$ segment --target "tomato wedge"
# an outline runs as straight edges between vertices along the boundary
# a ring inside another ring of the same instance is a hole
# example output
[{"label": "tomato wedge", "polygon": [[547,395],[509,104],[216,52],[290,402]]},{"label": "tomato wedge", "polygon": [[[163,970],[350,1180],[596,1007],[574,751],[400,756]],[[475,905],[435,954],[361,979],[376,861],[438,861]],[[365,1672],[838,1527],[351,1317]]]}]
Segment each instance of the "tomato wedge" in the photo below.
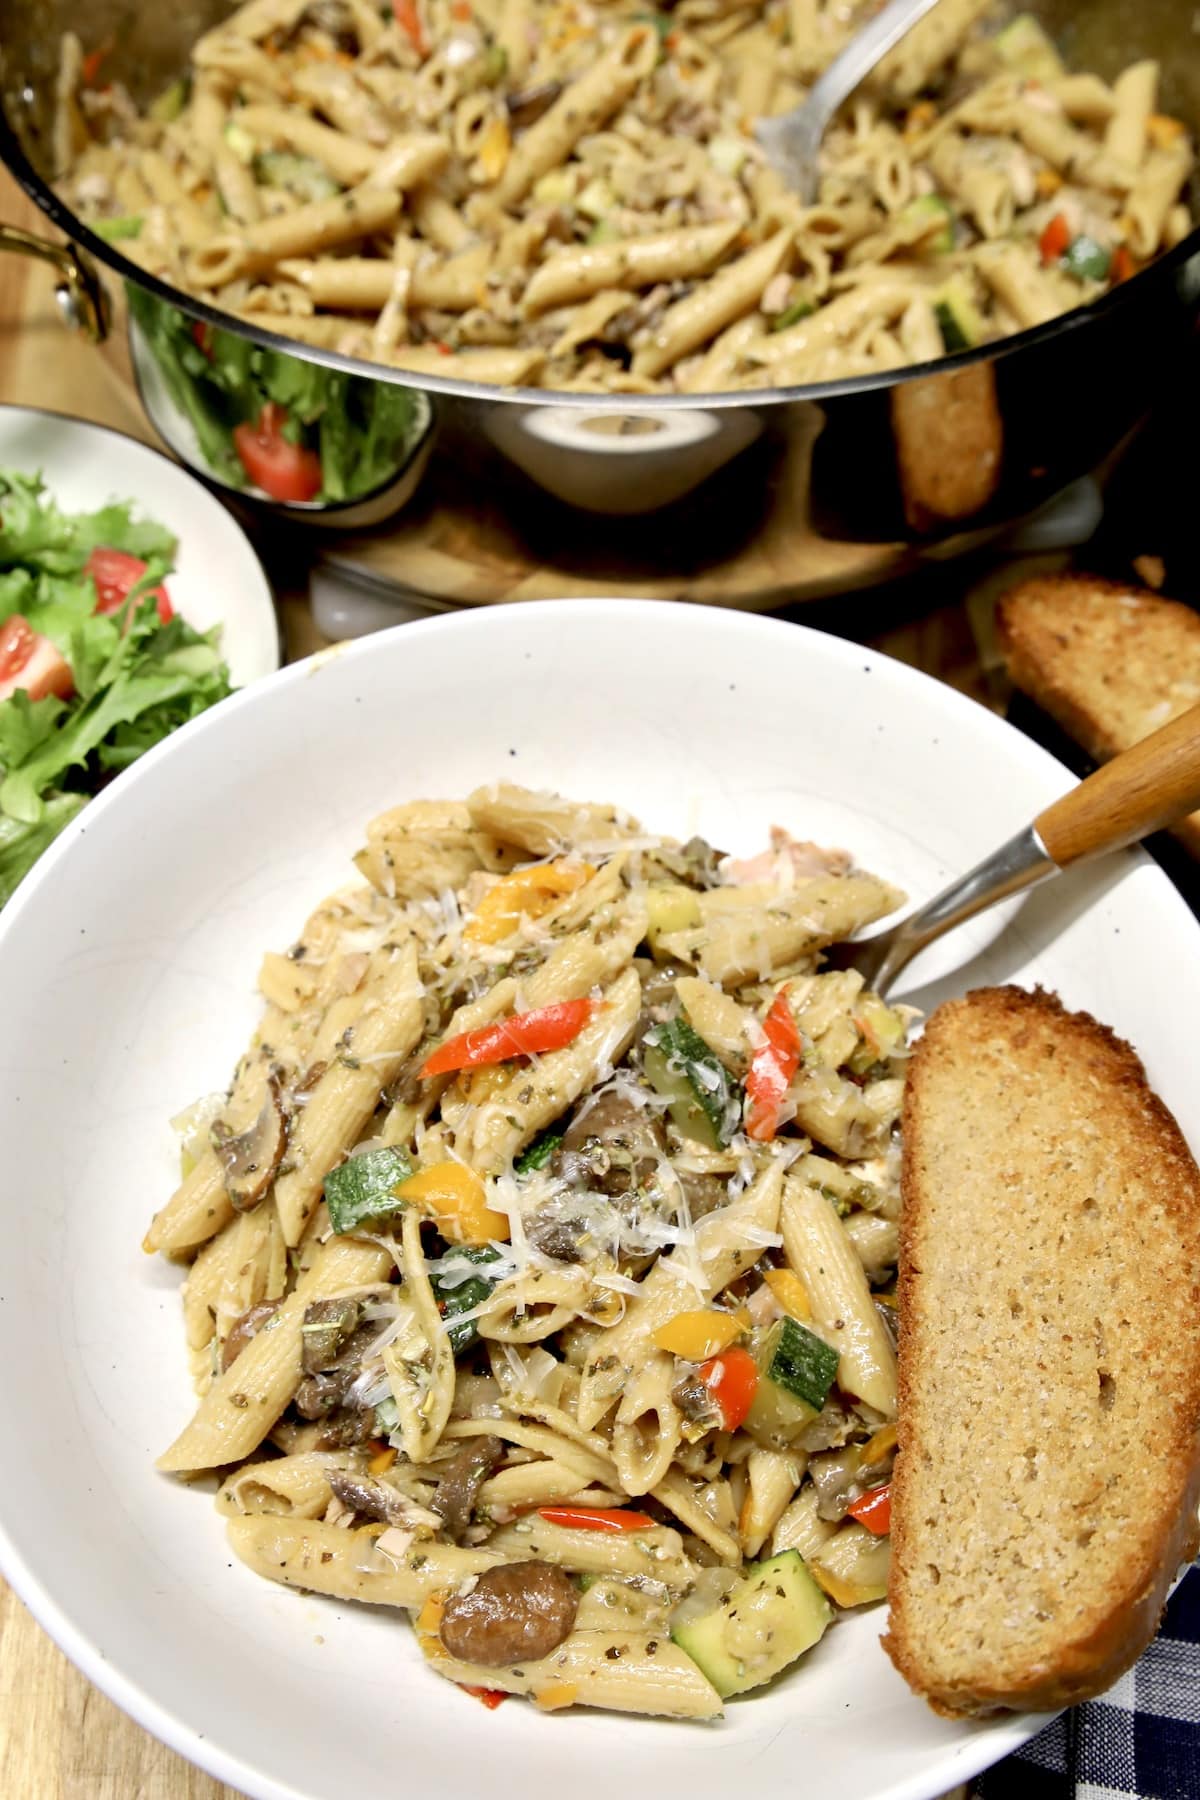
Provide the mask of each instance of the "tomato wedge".
[{"label": "tomato wedge", "polygon": [[722,1429],[729,1431],[736,1430],[744,1421],[753,1403],[758,1384],[758,1369],[754,1357],[744,1348],[737,1345],[702,1364],[699,1371],[700,1378],[709,1389],[719,1410]]},{"label": "tomato wedge", "polygon": [[759,1141],[771,1140],[776,1134],[781,1103],[799,1064],[801,1051],[800,1037],[788,1001],[788,987],[784,986],[777,994],[763,1022],[765,1042],[755,1051],[746,1080],[746,1090],[749,1102],[745,1128],[748,1136]]},{"label": "tomato wedge", "polygon": [[233,437],[235,450],[249,479],[271,497],[282,502],[297,503],[311,501],[320,492],[323,479],[320,459],[314,451],[290,442],[283,434],[287,419],[286,409],[274,403],[267,403],[262,409],[256,424],[242,423],[234,428]]},{"label": "tomato wedge", "polygon": [[887,1536],[890,1531],[891,1482],[883,1486],[869,1490],[849,1505],[847,1512],[876,1536]]},{"label": "tomato wedge", "polygon": [[22,615],[13,615],[0,626],[0,703],[20,688],[33,700],[54,696],[65,700],[74,692],[72,669],[50,640],[34,630]]},{"label": "tomato wedge", "polygon": [[544,1053],[562,1048],[573,1041],[595,1010],[596,1003],[589,999],[577,999],[552,1005],[467,1031],[446,1041],[431,1054],[419,1071],[422,1078],[502,1062],[518,1056]]},{"label": "tomato wedge", "polygon": [[595,1530],[609,1532],[632,1532],[653,1527],[655,1522],[649,1515],[632,1509],[598,1508],[566,1506],[539,1507],[539,1515],[549,1523],[570,1529]]},{"label": "tomato wedge", "polygon": [[[96,547],[88,558],[84,572],[92,576],[97,590],[96,613],[107,615],[118,611],[125,603],[130,593],[145,576],[148,565],[138,557],[110,547]],[[159,620],[165,625],[176,615],[165,586],[160,584],[147,590],[145,595],[155,598]]]}]

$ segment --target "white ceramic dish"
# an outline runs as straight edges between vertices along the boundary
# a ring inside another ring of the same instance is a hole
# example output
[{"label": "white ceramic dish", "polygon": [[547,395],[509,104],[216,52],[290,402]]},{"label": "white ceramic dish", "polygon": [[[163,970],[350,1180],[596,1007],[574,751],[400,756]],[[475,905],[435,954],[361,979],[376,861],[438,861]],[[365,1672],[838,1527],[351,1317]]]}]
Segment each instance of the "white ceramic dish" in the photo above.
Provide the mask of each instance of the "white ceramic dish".
[{"label": "white ceramic dish", "polygon": [[[172,1186],[177,1152],[167,1117],[225,1079],[255,1020],[254,980],[263,947],[287,945],[312,902],[346,878],[367,817],[403,797],[459,794],[497,775],[624,803],[653,825],[750,851],[773,820],[836,844],[924,896],[1026,821],[1071,779],[1049,756],[970,701],[895,662],[801,628],[707,609],[599,600],[506,607],[410,625],[291,668],[184,728],[98,801],[54,846],[0,918],[0,1143],[5,1144],[5,1262],[0,1311],[0,1366],[33,1373],[0,1386],[0,1442],[18,1479],[0,1484],[0,1560],[10,1580],[82,1670],[148,1728],[237,1789],[265,1800],[337,1800],[417,1784],[450,1800],[474,1800],[484,1770],[490,1800],[601,1799],[653,1790],[658,1800],[724,1800],[748,1783],[767,1796],[828,1789],[844,1800],[928,1800],[1017,1746],[1041,1721],[962,1725],[939,1720],[911,1695],[879,1650],[880,1610],[842,1623],[783,1683],[731,1707],[719,1727],[673,1725],[581,1712],[548,1717],[515,1700],[493,1715],[425,1671],[403,1620],[270,1587],[233,1562],[208,1495],[156,1475],[150,1463],[191,1409],[175,1271],[138,1251],[147,1217]],[[1045,982],[1129,1036],[1193,1141],[1200,1141],[1200,1104],[1191,1073],[1200,984],[1196,923],[1159,870],[1138,853],[1064,877],[1027,899],[1007,931],[990,916],[927,955],[924,992],[1002,978]]]},{"label": "white ceramic dish", "polygon": [[222,626],[221,645],[234,687],[242,687],[280,668],[279,631],[270,588],[250,542],[230,513],[191,475],[162,454],[113,430],[34,409],[0,405],[0,466],[41,473],[49,491],[64,511],[94,511],[113,500],[134,501],[137,516],[164,524],[178,539],[176,567],[167,584],[176,608],[197,631]]}]

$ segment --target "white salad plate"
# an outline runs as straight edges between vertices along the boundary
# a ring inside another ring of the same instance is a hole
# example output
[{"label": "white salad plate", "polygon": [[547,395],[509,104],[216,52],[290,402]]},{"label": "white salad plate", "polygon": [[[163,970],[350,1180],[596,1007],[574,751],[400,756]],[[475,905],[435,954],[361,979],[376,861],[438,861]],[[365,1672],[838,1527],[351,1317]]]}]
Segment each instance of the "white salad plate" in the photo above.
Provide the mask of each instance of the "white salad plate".
[{"label": "white salad plate", "polygon": [[[833,1792],[842,1800],[929,1800],[1016,1747],[1045,1721],[946,1722],[913,1697],[880,1648],[883,1607],[845,1618],[778,1683],[728,1705],[720,1724],[677,1724],[576,1710],[547,1717],[518,1699],[491,1713],[426,1670],[403,1615],[315,1598],[260,1581],[230,1554],[209,1490],[155,1474],[152,1464],[193,1408],[178,1293],[183,1272],[140,1252],[146,1221],[175,1185],[179,1152],[168,1118],[225,1082],[258,1017],[254,983],[263,949],[288,945],[314,902],[355,874],[349,862],[371,814],[408,797],[459,796],[496,777],[623,804],[651,827],[752,853],[772,822],[853,853],[921,898],[980,857],[1073,783],[1056,760],[971,700],[881,655],[794,625],[680,605],[598,600],[509,606],[410,624],[290,667],[185,726],[91,805],[46,854],[0,917],[0,1136],[4,1149],[0,1367],[26,1373],[0,1384],[0,1443],[13,1478],[0,1484],[0,1566],[37,1617],[84,1673],[150,1731],[254,1800],[335,1800],[407,1789],[455,1800],[612,1800],[613,1794],[688,1800]],[[1200,1096],[1193,1075],[1200,981],[1197,924],[1170,883],[1140,851],[1073,872],[935,946],[899,988],[927,1003],[965,986],[1005,980],[1048,985],[1130,1038],[1194,1145],[1200,1143]],[[144,489],[147,509],[175,522],[166,502]]]},{"label": "white salad plate", "polygon": [[279,630],[269,584],[250,542],[232,515],[199,481],[162,453],[108,428],[25,407],[0,405],[0,467],[41,474],[49,494],[64,512],[93,512],[112,502],[133,502],[135,517],[164,525],[178,540],[175,567],[166,584],[176,609],[199,632],[221,626],[219,645],[234,687],[242,687],[280,668]]}]

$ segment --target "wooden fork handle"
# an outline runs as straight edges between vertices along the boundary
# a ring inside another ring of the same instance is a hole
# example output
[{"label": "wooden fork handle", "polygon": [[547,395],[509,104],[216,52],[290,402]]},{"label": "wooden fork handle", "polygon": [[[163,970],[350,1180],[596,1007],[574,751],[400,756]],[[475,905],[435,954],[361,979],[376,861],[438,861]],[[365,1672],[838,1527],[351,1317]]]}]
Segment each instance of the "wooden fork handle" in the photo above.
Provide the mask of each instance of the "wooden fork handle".
[{"label": "wooden fork handle", "polygon": [[1047,852],[1059,867],[1126,846],[1200,808],[1200,706],[1195,706],[1105,765],[1043,811],[1035,821],[1035,828]]}]

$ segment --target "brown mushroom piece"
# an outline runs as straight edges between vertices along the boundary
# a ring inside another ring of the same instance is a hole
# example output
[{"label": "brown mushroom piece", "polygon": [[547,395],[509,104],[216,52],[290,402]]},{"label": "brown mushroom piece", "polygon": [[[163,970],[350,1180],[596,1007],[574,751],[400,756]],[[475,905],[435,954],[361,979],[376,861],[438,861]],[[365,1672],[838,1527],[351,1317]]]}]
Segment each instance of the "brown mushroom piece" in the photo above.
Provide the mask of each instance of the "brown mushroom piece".
[{"label": "brown mushroom piece", "polygon": [[556,80],[551,80],[511,94],[507,97],[506,105],[510,123],[515,129],[524,130],[537,122],[556,100],[563,89],[563,82]]},{"label": "brown mushroom piece", "polygon": [[336,1364],[345,1345],[361,1323],[361,1304],[354,1297],[336,1297],[311,1303],[306,1309],[302,1324],[302,1371],[307,1376],[331,1369]]},{"label": "brown mushroom piece", "polygon": [[568,1180],[615,1197],[650,1184],[667,1152],[667,1137],[660,1115],[649,1107],[640,1107],[625,1095],[611,1089],[582,1111],[567,1128],[562,1145],[562,1171]]},{"label": "brown mushroom piece", "polygon": [[308,1374],[301,1382],[295,1395],[294,1404],[301,1416],[311,1420],[325,1418],[336,1408],[344,1404],[359,1373],[364,1352],[378,1336],[378,1326],[368,1324],[359,1327],[344,1343],[337,1360],[331,1367]]},{"label": "brown mushroom piece", "polygon": [[328,1450],[356,1447],[370,1442],[375,1437],[375,1413],[373,1407],[359,1408],[347,1407],[335,1413],[326,1424],[317,1442],[317,1448]]},{"label": "brown mushroom piece", "polygon": [[211,1142],[222,1169],[225,1191],[237,1212],[247,1212],[262,1199],[270,1188],[283,1157],[287,1139],[287,1127],[278,1080],[271,1074],[261,1110],[253,1123],[244,1133],[232,1134],[222,1120],[216,1121],[212,1127]]},{"label": "brown mushroom piece", "polygon": [[467,1440],[446,1466],[430,1504],[432,1510],[441,1515],[447,1535],[457,1543],[470,1524],[481,1486],[504,1456],[505,1446],[497,1436],[489,1435]]},{"label": "brown mushroom piece", "polygon": [[579,1599],[578,1591],[568,1575],[555,1565],[534,1560],[497,1566],[484,1571],[468,1593],[453,1595],[446,1603],[439,1629],[440,1640],[447,1652],[457,1659],[489,1667],[507,1667],[549,1656],[568,1636],[573,1628]]},{"label": "brown mushroom piece", "polygon": [[278,1312],[279,1302],[263,1302],[248,1309],[235,1320],[223,1342],[221,1353],[221,1366],[222,1372],[228,1369],[256,1334]]},{"label": "brown mushroom piece", "polygon": [[402,1525],[405,1517],[405,1498],[389,1485],[371,1476],[335,1469],[328,1472],[329,1486],[337,1499],[345,1506],[358,1513],[394,1526]]}]

